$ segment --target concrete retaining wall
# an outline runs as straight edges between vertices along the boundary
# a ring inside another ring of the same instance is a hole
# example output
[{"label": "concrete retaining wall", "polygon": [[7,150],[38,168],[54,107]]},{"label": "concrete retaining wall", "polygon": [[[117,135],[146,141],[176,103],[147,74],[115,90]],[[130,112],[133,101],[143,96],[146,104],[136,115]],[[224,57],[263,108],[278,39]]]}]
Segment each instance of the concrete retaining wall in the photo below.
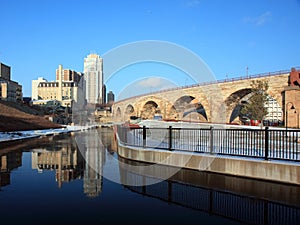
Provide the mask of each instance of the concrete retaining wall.
[{"label": "concrete retaining wall", "polygon": [[290,162],[268,161],[261,159],[253,159],[238,157],[233,157],[223,156],[223,157],[205,154],[195,153],[169,151],[163,150],[145,149],[141,149],[133,147],[125,146],[119,144],[118,149],[118,154],[122,157],[132,160],[178,167],[225,174],[253,178],[300,185],[300,164],[295,162]]}]

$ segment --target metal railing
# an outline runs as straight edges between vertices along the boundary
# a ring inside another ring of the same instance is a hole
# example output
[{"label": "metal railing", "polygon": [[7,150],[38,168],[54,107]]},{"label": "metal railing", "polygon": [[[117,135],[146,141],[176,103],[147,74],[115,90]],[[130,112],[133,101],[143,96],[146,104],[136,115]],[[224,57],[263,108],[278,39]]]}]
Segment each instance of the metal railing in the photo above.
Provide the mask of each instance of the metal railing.
[{"label": "metal railing", "polygon": [[117,130],[120,143],[126,145],[147,148],[161,149],[173,151],[183,151],[203,153],[236,156],[260,158],[267,160],[271,159],[282,160],[300,161],[300,130],[271,130],[267,127],[264,129],[216,129],[212,127],[210,128],[174,128],[171,126],[167,128],[150,128],[146,127],[138,128],[127,128],[129,127],[118,125]]}]

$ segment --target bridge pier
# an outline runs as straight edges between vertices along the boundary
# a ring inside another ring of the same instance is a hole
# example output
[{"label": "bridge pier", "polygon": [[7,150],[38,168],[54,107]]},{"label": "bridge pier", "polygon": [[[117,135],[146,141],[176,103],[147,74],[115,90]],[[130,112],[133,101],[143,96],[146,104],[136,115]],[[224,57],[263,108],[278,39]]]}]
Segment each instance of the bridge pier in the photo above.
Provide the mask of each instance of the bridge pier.
[{"label": "bridge pier", "polygon": [[299,122],[300,102],[300,90],[299,86],[287,86],[284,91],[284,119],[286,126],[286,127],[295,128],[299,128]]}]

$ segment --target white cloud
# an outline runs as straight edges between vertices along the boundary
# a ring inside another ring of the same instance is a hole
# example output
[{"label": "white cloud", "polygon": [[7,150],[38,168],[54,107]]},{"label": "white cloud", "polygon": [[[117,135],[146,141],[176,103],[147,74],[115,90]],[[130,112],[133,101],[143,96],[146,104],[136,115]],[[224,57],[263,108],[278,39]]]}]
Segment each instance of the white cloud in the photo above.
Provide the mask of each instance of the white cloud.
[{"label": "white cloud", "polygon": [[244,22],[249,23],[251,23],[257,26],[261,26],[263,25],[271,19],[272,13],[269,11],[268,11],[264,13],[259,16],[255,17],[246,17],[244,18]]},{"label": "white cloud", "polygon": [[127,85],[118,95],[117,98],[118,100],[142,94],[150,93],[151,92],[160,91],[166,89],[177,87],[178,86],[174,83],[166,79],[158,77],[147,77],[149,78],[144,78],[141,80],[136,81]]},{"label": "white cloud", "polygon": [[147,78],[142,80],[137,83],[138,86],[143,87],[150,87],[157,88],[163,85],[163,83],[164,83],[162,79],[158,77],[149,77],[151,78]]}]

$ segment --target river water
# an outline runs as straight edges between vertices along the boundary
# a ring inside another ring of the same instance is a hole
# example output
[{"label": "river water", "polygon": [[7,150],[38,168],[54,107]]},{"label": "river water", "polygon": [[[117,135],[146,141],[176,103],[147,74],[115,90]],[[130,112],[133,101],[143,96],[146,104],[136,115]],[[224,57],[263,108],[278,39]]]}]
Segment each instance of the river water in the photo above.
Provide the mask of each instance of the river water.
[{"label": "river water", "polygon": [[182,169],[166,180],[159,176],[172,168],[156,164],[151,175],[128,170],[123,165],[140,168],[149,164],[126,160],[117,156],[113,132],[109,129],[103,128],[70,135],[61,135],[19,142],[8,145],[0,144],[0,224],[137,224],[273,224],[300,224],[300,187],[296,186],[208,173],[191,170]]}]

